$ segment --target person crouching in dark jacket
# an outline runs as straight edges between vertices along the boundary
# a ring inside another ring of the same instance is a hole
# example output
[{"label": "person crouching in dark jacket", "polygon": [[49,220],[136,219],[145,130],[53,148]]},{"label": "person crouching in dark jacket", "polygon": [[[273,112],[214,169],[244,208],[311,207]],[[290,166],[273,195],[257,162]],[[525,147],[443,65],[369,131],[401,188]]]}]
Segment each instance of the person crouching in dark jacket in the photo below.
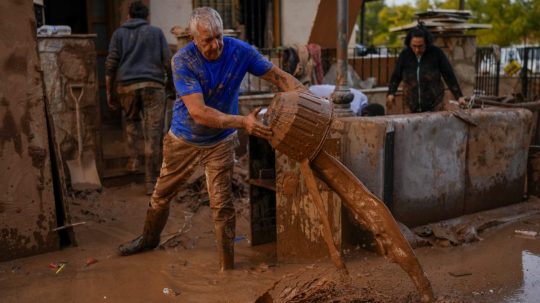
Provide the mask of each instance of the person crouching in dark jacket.
[{"label": "person crouching in dark jacket", "polygon": [[433,39],[431,34],[421,23],[418,26],[409,31],[405,39],[405,48],[401,51],[389,84],[387,99],[389,103],[393,102],[400,82],[403,82],[403,99],[412,114],[413,113],[444,110],[444,86],[441,76],[454,96],[461,105],[465,104],[465,100],[451,65],[443,51],[438,47],[432,44]]}]

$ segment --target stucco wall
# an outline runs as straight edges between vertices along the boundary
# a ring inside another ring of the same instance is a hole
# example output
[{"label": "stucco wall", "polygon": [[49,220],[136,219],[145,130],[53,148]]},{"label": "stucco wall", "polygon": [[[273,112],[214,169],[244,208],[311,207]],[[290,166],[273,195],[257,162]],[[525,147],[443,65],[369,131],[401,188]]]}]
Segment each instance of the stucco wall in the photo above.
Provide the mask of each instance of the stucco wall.
[{"label": "stucco wall", "polygon": [[177,44],[177,39],[170,31],[173,26],[177,25],[183,27],[187,26],[191,12],[193,8],[191,0],[161,0],[157,1],[150,1],[150,16],[151,24],[162,29],[169,44]]},{"label": "stucco wall", "polygon": [[303,44],[307,44],[308,42],[311,31],[317,12],[319,1],[309,0],[290,0],[286,1],[284,0],[281,4],[281,17],[282,39],[282,45],[291,45],[296,43]]}]

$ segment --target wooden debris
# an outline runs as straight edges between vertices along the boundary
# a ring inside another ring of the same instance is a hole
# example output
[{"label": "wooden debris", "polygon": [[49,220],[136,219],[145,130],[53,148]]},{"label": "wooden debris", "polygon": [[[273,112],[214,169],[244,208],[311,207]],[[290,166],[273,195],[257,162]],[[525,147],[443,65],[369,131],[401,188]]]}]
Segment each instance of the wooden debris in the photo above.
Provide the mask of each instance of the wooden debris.
[{"label": "wooden debris", "polygon": [[317,266],[308,266],[294,273],[288,274],[275,282],[273,286],[255,300],[256,303],[282,303],[335,302],[404,302],[403,298],[390,298],[372,289],[359,287],[357,283],[362,285],[362,281],[353,282],[349,276],[343,274],[336,270]]}]

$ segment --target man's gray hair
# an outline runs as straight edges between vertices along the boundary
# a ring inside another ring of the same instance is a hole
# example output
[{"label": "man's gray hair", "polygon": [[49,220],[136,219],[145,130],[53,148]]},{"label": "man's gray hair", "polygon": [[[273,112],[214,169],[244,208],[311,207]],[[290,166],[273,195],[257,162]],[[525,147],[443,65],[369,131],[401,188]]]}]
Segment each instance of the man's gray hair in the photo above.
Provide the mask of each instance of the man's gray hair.
[{"label": "man's gray hair", "polygon": [[223,33],[223,23],[221,18],[218,12],[212,8],[208,7],[200,7],[195,9],[194,9],[190,17],[189,24],[189,28],[190,34],[194,37],[199,35],[197,28],[197,26],[201,26],[206,29],[213,33]]}]

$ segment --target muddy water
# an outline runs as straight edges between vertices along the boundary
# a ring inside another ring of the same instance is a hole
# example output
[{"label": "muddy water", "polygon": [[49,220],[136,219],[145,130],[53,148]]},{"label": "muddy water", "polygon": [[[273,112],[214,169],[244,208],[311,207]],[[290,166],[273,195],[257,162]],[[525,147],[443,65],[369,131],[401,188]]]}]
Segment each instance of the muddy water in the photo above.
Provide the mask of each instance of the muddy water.
[{"label": "muddy water", "polygon": [[[73,222],[88,222],[75,228],[79,246],[67,248],[50,253],[0,263],[0,303],[37,302],[215,302],[219,303],[242,302],[253,302],[279,280],[302,269],[310,275],[320,267],[335,268],[326,259],[314,265],[276,263],[276,243],[252,247],[245,239],[236,243],[236,269],[224,277],[217,274],[218,265],[210,207],[204,204],[192,217],[192,227],[182,238],[182,243],[177,246],[128,257],[117,257],[114,252],[118,244],[132,239],[140,233],[148,205],[148,199],[144,192],[144,182],[131,186],[105,188],[101,194],[76,200],[72,208]],[[481,234],[482,241],[456,247],[422,247],[415,251],[438,296],[450,296],[461,300],[439,302],[511,303],[538,303],[540,282],[540,238],[526,238],[515,235],[514,229],[540,231],[540,214],[520,222],[516,222]],[[413,284],[396,264],[388,262],[376,254],[360,248],[344,249],[345,258],[350,275],[359,286],[381,294],[380,300],[363,301],[381,303],[418,302]],[[184,227],[187,205],[175,203],[171,206],[171,214],[162,239]],[[237,202],[237,237],[249,233],[249,205]],[[68,261],[66,268],[58,274],[47,265],[61,261]],[[176,296],[164,295],[165,286],[181,293]],[[89,266],[84,265],[90,256],[99,262]],[[466,273],[455,277],[449,273]]]},{"label": "muddy water", "polygon": [[315,171],[319,173],[322,180],[326,182],[340,197],[353,214],[356,220],[372,232],[377,243],[379,252],[393,261],[399,264],[410,276],[421,295],[422,302],[428,302],[434,299],[433,292],[430,283],[410,246],[400,231],[398,225],[385,205],[372,194],[365,187],[347,168],[333,157],[323,151],[313,160],[312,165]]}]

